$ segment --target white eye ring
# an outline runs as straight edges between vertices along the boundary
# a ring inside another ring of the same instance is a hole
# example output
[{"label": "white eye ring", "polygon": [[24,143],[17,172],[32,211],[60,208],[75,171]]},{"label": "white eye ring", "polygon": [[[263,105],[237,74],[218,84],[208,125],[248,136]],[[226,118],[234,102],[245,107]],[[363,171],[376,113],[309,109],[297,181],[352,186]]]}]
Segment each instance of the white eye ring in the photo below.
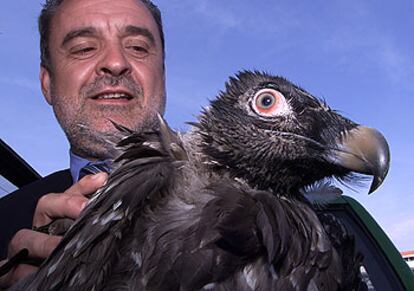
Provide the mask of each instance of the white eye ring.
[{"label": "white eye ring", "polygon": [[258,91],[253,97],[251,102],[251,106],[255,113],[261,116],[270,117],[285,115],[291,112],[290,107],[286,99],[283,94],[276,90],[267,88]]}]

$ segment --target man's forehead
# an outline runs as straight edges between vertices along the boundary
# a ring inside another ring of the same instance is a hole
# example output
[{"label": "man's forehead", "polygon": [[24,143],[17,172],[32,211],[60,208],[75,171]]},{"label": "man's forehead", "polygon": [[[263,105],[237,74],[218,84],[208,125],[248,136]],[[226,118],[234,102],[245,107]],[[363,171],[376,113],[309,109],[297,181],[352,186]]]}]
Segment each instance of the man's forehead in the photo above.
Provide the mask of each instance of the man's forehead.
[{"label": "man's forehead", "polygon": [[52,27],[58,28],[61,32],[66,33],[72,30],[84,27],[96,27],[97,30],[106,28],[113,29],[122,30],[131,25],[146,28],[153,32],[157,31],[156,23],[147,7],[139,0],[81,0],[65,0],[60,6],[52,20],[53,24]]},{"label": "man's forehead", "polygon": [[63,0],[60,5],[58,9],[62,8],[69,9],[82,9],[85,7],[96,9],[106,9],[107,6],[112,7],[129,7],[134,6],[146,9],[145,4],[140,0]]}]

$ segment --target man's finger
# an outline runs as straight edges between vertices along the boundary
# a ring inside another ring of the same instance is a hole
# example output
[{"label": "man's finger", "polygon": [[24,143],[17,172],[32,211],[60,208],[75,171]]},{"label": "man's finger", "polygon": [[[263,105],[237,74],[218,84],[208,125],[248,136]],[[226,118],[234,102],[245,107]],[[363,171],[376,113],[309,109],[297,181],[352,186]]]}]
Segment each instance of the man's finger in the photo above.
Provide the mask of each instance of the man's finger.
[{"label": "man's finger", "polygon": [[[7,288],[16,283],[28,275],[37,271],[38,267],[30,265],[24,264],[22,264],[17,266],[12,270],[5,275],[1,277],[0,278],[0,288]],[[8,260],[2,260],[4,261],[0,261],[0,266],[4,265],[7,261]]]},{"label": "man's finger", "polygon": [[45,195],[40,198],[36,207],[35,214],[33,220],[33,226],[38,227],[45,225],[49,223],[55,218],[59,218],[64,217],[74,219],[76,219],[86,204],[88,200],[86,197],[79,195],[73,195],[65,193],[60,194],[49,194]]},{"label": "man's finger", "polygon": [[86,195],[90,194],[94,192],[104,185],[107,179],[108,175],[108,174],[104,172],[102,172],[92,175],[88,175],[84,177],[65,191],[65,193],[77,195]]},{"label": "man's finger", "polygon": [[0,266],[0,277],[4,276],[6,274],[12,270],[16,266],[19,264],[21,264],[23,261],[28,259],[28,254],[29,254],[27,249],[21,249],[17,254],[10,258]]},{"label": "man's finger", "polygon": [[21,250],[25,248],[29,250],[29,257],[33,259],[45,259],[56,247],[63,237],[50,235],[26,229],[21,229],[23,230],[18,231],[12,239],[9,245],[8,254],[9,259]]},{"label": "man's finger", "polygon": [[36,207],[35,214],[33,220],[33,226],[38,227],[48,224],[55,218],[67,218],[76,219],[80,214],[80,213],[86,205],[88,200],[85,196],[96,191],[105,184],[108,176],[106,173],[99,173],[94,175],[88,175],[61,194],[54,194],[54,193],[45,195],[40,198]]}]

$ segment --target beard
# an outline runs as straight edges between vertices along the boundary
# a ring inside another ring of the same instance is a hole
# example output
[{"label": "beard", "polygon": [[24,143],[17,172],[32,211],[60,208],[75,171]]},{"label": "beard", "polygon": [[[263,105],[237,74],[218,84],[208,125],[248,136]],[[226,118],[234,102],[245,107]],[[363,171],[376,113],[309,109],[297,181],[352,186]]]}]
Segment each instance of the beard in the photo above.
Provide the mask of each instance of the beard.
[{"label": "beard", "polygon": [[[105,130],[99,130],[87,125],[85,121],[84,124],[81,120],[80,123],[64,128],[64,131],[69,141],[71,147],[71,151],[79,156],[86,158],[89,160],[101,160],[114,159],[120,154],[116,146],[121,139],[125,137],[125,134],[120,132],[113,124],[112,127]],[[151,114],[147,114],[143,121],[144,122],[137,123],[135,127],[126,127],[129,129],[136,132],[140,132],[152,130],[158,127],[158,119],[156,115],[156,112],[152,111]]]},{"label": "beard", "polygon": [[[139,107],[139,114],[130,111],[136,110],[136,108],[124,108],[120,106],[102,105],[96,106],[92,109],[88,108],[85,101],[89,98],[99,93],[104,88],[120,86],[127,89],[138,101],[143,99],[143,89],[133,80],[127,76],[112,77],[108,76],[98,77],[93,83],[91,83],[81,88],[80,96],[76,96],[77,104],[77,110],[70,112],[70,107],[74,105],[73,102],[74,98],[67,98],[55,95],[54,85],[52,88],[53,100],[57,100],[53,104],[54,113],[60,125],[64,131],[70,144],[72,152],[80,156],[90,160],[103,160],[116,158],[119,154],[116,145],[124,135],[115,127],[113,123],[119,124],[133,131],[140,132],[155,129],[158,125],[158,120],[157,115],[163,112],[164,106],[163,101],[155,110],[153,107],[147,108],[138,103],[135,107]],[[118,118],[111,119],[113,116],[117,116]],[[129,119],[124,117],[129,115]]]}]

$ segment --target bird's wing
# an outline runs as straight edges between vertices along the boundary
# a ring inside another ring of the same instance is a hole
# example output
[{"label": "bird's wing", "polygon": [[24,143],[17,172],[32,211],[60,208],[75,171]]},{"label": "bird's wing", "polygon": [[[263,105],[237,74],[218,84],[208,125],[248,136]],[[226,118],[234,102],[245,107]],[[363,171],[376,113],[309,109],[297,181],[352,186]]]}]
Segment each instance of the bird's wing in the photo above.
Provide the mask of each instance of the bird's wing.
[{"label": "bird's wing", "polygon": [[[253,190],[229,179],[223,179],[206,187],[203,194],[214,197],[205,204],[198,217],[185,232],[180,232],[178,228],[161,231],[162,235],[157,234],[146,252],[147,256],[145,264],[148,271],[146,275],[147,283],[151,290],[162,290],[166,286],[178,286],[183,290],[197,290],[202,288],[214,290],[305,290],[310,286],[321,289],[314,290],[336,290],[341,279],[341,268],[339,259],[314,211],[305,202],[293,201],[275,196],[273,193]],[[321,288],[321,283],[326,284]]]},{"label": "bird's wing", "polygon": [[262,290],[309,290],[337,290],[341,281],[342,269],[340,259],[321,223],[311,207],[305,202],[278,197],[267,193],[259,193],[255,196],[261,208],[258,218],[259,229],[265,246],[269,265],[267,279],[260,284],[269,284]]},{"label": "bird's wing", "polygon": [[254,200],[250,194],[236,185],[233,181],[224,179],[217,183],[211,184],[193,193],[194,197],[201,196],[214,197],[192,216],[191,210],[180,215],[173,211],[167,216],[161,213],[155,213],[153,226],[145,232],[146,236],[142,252],[142,272],[144,280],[135,281],[145,281],[145,290],[198,290],[212,282],[220,282],[233,275],[248,259],[252,258],[260,247],[255,225],[256,217]]},{"label": "bird's wing", "polygon": [[357,251],[355,240],[355,236],[349,232],[343,222],[332,214],[328,213],[319,213],[318,216],[328,235],[341,260],[342,270],[341,290],[367,290],[367,286],[362,280],[360,268],[361,268],[363,259],[363,254]]},{"label": "bird's wing", "polygon": [[[210,282],[215,284],[213,290],[307,290],[307,288],[316,288],[313,290],[337,290],[341,282],[342,270],[340,259],[312,208],[306,202],[294,201],[276,196],[271,192],[237,189],[228,183],[224,185],[215,185],[211,187],[216,196],[204,208],[200,221],[199,234],[200,247],[215,249],[217,256],[212,258],[211,274],[215,274],[216,270],[220,270],[221,276],[217,276]],[[197,277],[189,275],[191,279]],[[218,250],[225,251],[221,254]]]},{"label": "bird's wing", "polygon": [[[124,153],[118,158],[119,167],[111,174],[106,185],[96,195],[93,202],[84,210],[79,218],[69,230],[62,241],[42,266],[32,282],[27,282],[20,290],[73,290],[92,290],[103,283],[115,262],[121,255],[117,249],[118,242],[130,228],[132,223],[139,217],[141,212],[148,201],[158,201],[166,192],[174,176],[174,172],[179,163],[171,154],[183,154],[177,139],[173,136],[173,132],[158,131],[131,135],[123,139],[118,145],[124,149]],[[165,148],[175,141],[174,149]]]}]

